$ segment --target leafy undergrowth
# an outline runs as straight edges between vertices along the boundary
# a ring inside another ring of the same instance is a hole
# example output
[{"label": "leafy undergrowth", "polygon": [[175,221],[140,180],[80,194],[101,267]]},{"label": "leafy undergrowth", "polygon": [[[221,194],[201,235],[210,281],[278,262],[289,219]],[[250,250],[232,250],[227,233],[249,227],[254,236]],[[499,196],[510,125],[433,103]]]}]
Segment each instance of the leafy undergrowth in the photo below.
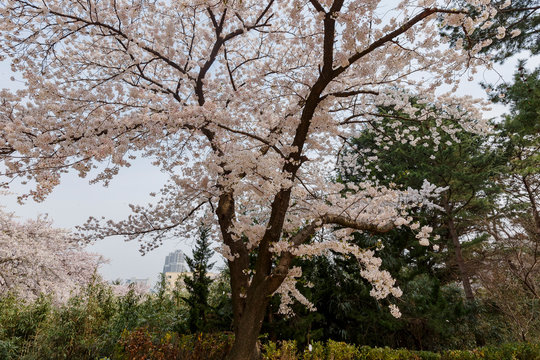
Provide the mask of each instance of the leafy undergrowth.
[{"label": "leafy undergrowth", "polygon": [[[268,342],[261,344],[262,356],[263,360],[481,360],[540,360],[540,344],[515,343],[492,347],[485,347],[473,350],[449,350],[440,352],[416,351],[404,349],[374,348],[363,346],[359,347],[341,342],[336,342],[331,340],[326,343],[316,342],[303,349],[299,349],[294,341]],[[145,327],[131,332],[124,333],[119,351],[114,357],[118,359],[154,359],[219,360],[224,359],[233,342],[233,336],[226,333],[186,335],[167,334],[161,338],[153,338]]]},{"label": "leafy undergrowth", "polygon": [[359,347],[341,342],[336,342],[331,340],[326,343],[316,342],[302,350],[297,349],[296,344],[292,341],[276,344],[271,342],[263,345],[263,359],[268,360],[481,360],[540,360],[540,344],[529,344],[525,343],[507,344],[496,347],[485,347],[473,350],[449,350],[440,352],[416,351],[404,349],[374,348],[363,346]]},{"label": "leafy undergrowth", "polygon": [[[42,297],[33,302],[26,302],[14,296],[0,297],[0,360],[39,360],[44,359],[99,360],[223,360],[231,347],[234,339],[232,333],[222,330],[191,334],[186,325],[187,311],[173,297],[161,292],[144,298],[131,291],[123,297],[114,296],[107,286],[95,285],[62,306],[53,305],[49,299]],[[434,352],[360,346],[330,340],[326,342],[312,342],[307,346],[291,341],[273,342],[261,339],[260,347],[263,360],[462,360],[540,360],[540,343],[509,343],[497,346],[489,346],[472,350],[446,350]]]}]

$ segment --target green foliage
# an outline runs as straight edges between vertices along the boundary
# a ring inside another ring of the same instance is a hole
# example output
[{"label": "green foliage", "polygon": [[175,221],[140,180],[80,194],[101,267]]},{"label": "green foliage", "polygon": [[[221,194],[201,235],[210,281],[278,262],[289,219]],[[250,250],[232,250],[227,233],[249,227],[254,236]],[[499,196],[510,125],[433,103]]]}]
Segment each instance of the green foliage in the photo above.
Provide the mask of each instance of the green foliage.
[{"label": "green foliage", "polygon": [[134,326],[138,323],[143,312],[138,308],[141,298],[131,290],[125,297],[119,298],[113,295],[112,291],[108,286],[101,284],[95,284],[90,286],[81,294],[70,299],[68,303],[54,309],[40,327],[40,332],[35,336],[26,356],[30,359],[82,359],[103,356],[112,353],[123,330],[127,327]]},{"label": "green foliage", "polygon": [[[440,134],[440,140],[436,143],[428,141],[413,145],[396,141],[392,144],[377,145],[375,139],[377,134],[373,132],[366,132],[352,141],[353,146],[346,151],[350,154],[357,154],[358,162],[366,166],[367,171],[360,171],[343,168],[341,178],[359,182],[371,177],[385,185],[393,184],[405,188],[420,189],[425,179],[436,186],[449,188],[436,203],[442,207],[448,204],[448,208],[440,212],[421,212],[416,215],[432,225],[434,221],[445,222],[440,214],[451,215],[458,220],[458,233],[463,234],[477,220],[490,211],[501,189],[493,180],[501,172],[505,159],[502,152],[493,151],[487,137],[460,130],[453,136],[444,131],[443,127],[453,127],[451,123],[441,123],[435,118],[431,118],[415,129],[411,129],[405,119],[401,124],[392,119],[383,121],[378,131],[385,132],[399,124],[401,131],[407,131],[415,137],[422,137],[434,131]],[[379,158],[374,162],[368,162],[364,160],[375,155]],[[380,113],[385,114],[392,110],[380,108]],[[360,149],[372,149],[369,151],[360,153]],[[381,146],[387,147],[387,151],[381,151]],[[424,105],[412,104],[420,109]]]},{"label": "green foliage", "polygon": [[538,134],[540,131],[540,124],[539,120],[540,114],[538,110],[540,107],[540,67],[532,71],[528,71],[525,67],[525,61],[520,61],[513,78],[513,83],[509,84],[505,83],[498,86],[494,89],[491,100],[496,103],[502,103],[510,106],[510,113],[505,119],[504,128],[511,134],[518,134],[522,136]]},{"label": "green foliage", "polygon": [[35,335],[40,325],[51,311],[51,304],[50,299],[42,296],[33,303],[27,303],[23,301],[15,296],[11,294],[5,297],[0,297],[0,359],[18,359],[19,355],[26,345]]},{"label": "green foliage", "polygon": [[[75,296],[63,305],[54,305],[45,296],[35,302],[29,303],[12,296],[0,298],[0,359],[40,359],[56,359],[167,360],[172,359],[195,360],[223,360],[233,344],[233,336],[230,332],[185,334],[172,330],[178,318],[173,315],[170,304],[175,302],[172,296],[159,292],[146,296],[137,295],[132,291],[125,296],[117,297],[104,284],[93,284],[82,294]],[[281,360],[361,360],[475,360],[480,359],[499,360],[540,360],[540,345],[523,343],[486,347],[473,350],[448,350],[436,353],[432,352],[385,348],[358,347],[353,344],[330,340],[326,342],[311,342],[311,349],[308,344],[299,347],[297,341],[263,342],[261,355],[264,359]],[[184,311],[184,322],[187,316]],[[460,331],[456,327],[452,331]]]},{"label": "green foliage", "polygon": [[[352,145],[344,154],[356,156],[361,168],[341,169],[340,180],[360,182],[369,177],[388,186],[420,188],[425,178],[431,183],[449,189],[436,201],[440,208],[418,210],[414,215],[420,223],[432,226],[440,239],[435,241],[441,250],[436,251],[420,245],[413,232],[407,229],[396,229],[382,236],[355,234],[354,243],[365,249],[377,249],[377,254],[382,260],[382,267],[393,275],[404,294],[397,302],[403,315],[399,320],[392,317],[387,309],[387,301],[379,303],[369,295],[371,287],[362,277],[357,261],[334,253],[329,257],[318,257],[309,262],[299,262],[306,281],[314,284],[313,288],[298,287],[317,309],[317,313],[309,313],[300,307],[294,308],[297,315],[290,319],[282,319],[272,315],[263,328],[272,340],[283,339],[295,339],[302,347],[309,342],[334,340],[372,346],[386,346],[436,350],[456,348],[471,348],[508,340],[506,326],[496,308],[481,299],[477,301],[464,301],[463,292],[455,283],[461,281],[449,227],[449,219],[453,221],[458,236],[471,235],[467,241],[460,241],[464,259],[473,262],[489,239],[478,231],[478,221],[483,221],[496,205],[501,187],[494,181],[505,166],[506,157],[502,151],[491,151],[489,139],[475,134],[460,132],[452,136],[440,130],[451,123],[440,123],[434,118],[425,121],[422,126],[408,127],[403,114],[398,114],[402,124],[397,124],[420,139],[435,129],[441,134],[438,146],[429,140],[415,146],[397,141],[380,145],[388,148],[381,152],[375,139],[379,133],[366,132],[358,138],[351,141]],[[385,120],[377,130],[381,132],[396,125],[396,120]],[[380,108],[381,114],[391,114],[390,109]],[[275,312],[278,304],[272,304],[270,311]],[[378,161],[364,161],[378,155]],[[428,105],[412,104],[420,109]]]},{"label": "green foliage", "polygon": [[208,300],[209,299],[210,285],[212,281],[207,275],[208,271],[214,266],[208,262],[213,255],[213,251],[210,247],[211,243],[208,236],[209,230],[202,226],[199,230],[199,234],[193,254],[193,258],[186,257],[186,261],[193,276],[186,276],[184,280],[189,296],[184,298],[189,307],[188,325],[191,332],[203,331],[208,329],[208,323],[207,318],[210,311]]},{"label": "green foliage", "polygon": [[325,343],[318,342],[314,342],[312,343],[311,344],[311,348],[308,344],[304,350],[303,355],[303,359],[306,360],[313,360],[324,359],[326,356],[326,348],[324,344]]},{"label": "green foliage", "polygon": [[279,343],[270,342],[263,344],[263,349],[262,358],[265,360],[294,360],[298,358],[297,349],[297,345],[295,341],[283,341]]},{"label": "green foliage", "polygon": [[513,83],[499,85],[492,94],[492,101],[502,103],[510,107],[510,114],[506,115],[503,123],[499,125],[499,141],[504,145],[509,158],[509,162],[505,173],[523,177],[539,176],[540,172],[540,130],[540,67],[530,72],[525,69],[525,63],[521,61],[515,74]]},{"label": "green foliage", "polygon": [[[498,197],[501,192],[501,185],[495,181],[503,170],[506,159],[504,151],[493,151],[489,138],[460,130],[454,135],[442,129],[454,126],[449,122],[443,122],[433,117],[423,122],[421,126],[411,126],[406,119],[406,115],[399,114],[401,121],[392,120],[392,116],[383,122],[377,131],[384,132],[397,126],[401,131],[410,133],[416,138],[425,138],[432,130],[441,135],[436,143],[431,140],[423,141],[415,145],[396,141],[392,143],[378,144],[376,140],[377,134],[367,131],[351,141],[353,145],[344,153],[356,156],[362,170],[344,167],[341,171],[340,180],[360,182],[369,178],[388,186],[419,189],[425,180],[439,187],[447,189],[434,202],[440,207],[431,209],[419,209],[413,216],[423,225],[430,225],[434,230],[433,235],[440,239],[431,242],[439,247],[439,251],[433,252],[419,245],[412,232],[405,229],[390,232],[382,238],[365,237],[359,240],[364,248],[367,245],[375,246],[374,241],[381,241],[392,252],[382,252],[381,256],[386,258],[386,266],[392,265],[393,269],[387,268],[392,274],[404,267],[408,268],[409,275],[407,281],[419,273],[429,273],[438,278],[442,284],[460,281],[467,285],[469,276],[475,272],[467,265],[467,261],[472,261],[487,239],[478,230],[478,222],[484,220],[496,206]],[[392,109],[380,108],[381,115],[392,114]],[[412,106],[422,109],[427,106],[413,102]],[[376,156],[376,161],[365,161]],[[469,292],[468,298],[473,299]],[[381,151],[383,146],[387,151]]]},{"label": "green foliage", "polygon": [[512,332],[514,337],[521,340],[540,338],[540,270],[538,266],[540,251],[540,206],[540,131],[540,67],[531,72],[525,69],[525,62],[521,61],[515,74],[513,83],[499,85],[492,94],[492,100],[509,106],[510,111],[499,125],[496,137],[498,145],[506,152],[507,158],[506,164],[497,181],[504,186],[505,191],[499,202],[501,205],[494,211],[488,224],[490,233],[496,241],[485,255],[498,261],[488,275],[484,277],[483,284],[494,304],[504,312],[509,323],[513,324]]},{"label": "green foliage", "polygon": [[436,353],[423,351],[413,351],[402,349],[391,349],[387,347],[383,348],[372,348],[364,346],[360,348],[360,356],[356,359],[375,360],[440,360],[440,355]]},{"label": "green foliage", "polygon": [[[505,324],[498,313],[488,304],[480,302],[469,303],[464,300],[462,291],[455,284],[442,284],[440,279],[434,275],[434,269],[414,263],[406,254],[399,255],[398,246],[403,250],[406,243],[384,241],[385,247],[379,253],[383,260],[383,266],[393,272],[401,285],[404,293],[398,303],[403,316],[399,319],[394,318],[387,309],[384,303],[379,303],[369,295],[370,285],[360,277],[360,269],[355,261],[335,255],[330,259],[325,257],[318,257],[308,263],[302,264],[305,280],[313,283],[314,287],[302,292],[317,306],[317,312],[310,313],[301,306],[294,307],[296,315],[291,318],[279,318],[274,314],[272,323],[266,322],[264,331],[269,332],[269,339],[295,339],[303,348],[311,341],[326,341],[330,339],[363,345],[401,347],[438,350],[452,348],[473,348],[479,343],[497,344],[508,339]],[[418,246],[418,251],[426,252],[426,248]]]},{"label": "green foliage", "polygon": [[233,336],[225,333],[209,334],[197,333],[199,334],[180,335],[168,332],[160,336],[151,332],[145,327],[129,331],[125,331],[122,335],[120,342],[120,347],[113,358],[123,360],[167,360],[171,359],[194,360],[223,360],[233,344]]},{"label": "green foliage", "polygon": [[311,352],[307,347],[302,354],[297,354],[295,342],[284,341],[279,343],[270,342],[263,344],[263,359],[268,360],[379,360],[536,360],[540,359],[540,344],[513,343],[491,347],[484,347],[472,350],[449,350],[440,352],[416,351],[404,349],[376,348],[365,346],[357,347],[353,345],[341,342],[329,341],[325,344],[321,343],[313,343]]},{"label": "green foliage", "polygon": [[208,302],[211,310],[207,315],[208,317],[208,326],[213,331],[232,331],[233,318],[233,314],[231,294],[229,269],[227,267],[222,270],[217,278],[213,280],[210,286],[210,290]]},{"label": "green foliage", "polygon": [[341,342],[337,342],[329,340],[327,344],[327,355],[328,359],[341,360],[353,360],[359,357],[360,353],[358,349],[353,345]]},{"label": "green foliage", "polygon": [[123,331],[142,326],[146,326],[162,334],[177,328],[185,328],[185,317],[184,310],[176,307],[171,296],[158,291],[155,295],[139,296],[132,288],[125,296],[119,297],[114,295],[108,285],[96,282],[90,285],[81,293],[71,298],[66,304],[53,306],[47,298],[40,298],[37,302],[27,303],[13,297],[0,298],[0,359],[83,359],[104,357],[114,353]]},{"label": "green foliage", "polygon": [[[136,355],[143,347],[152,352],[154,358],[173,359],[170,355],[178,356],[182,359],[206,359],[205,354],[214,354],[210,359],[221,359],[232,344],[231,336],[226,333],[218,333],[214,335],[197,335],[193,337],[184,336],[189,330],[189,310],[179,296],[179,291],[166,291],[163,277],[153,293],[144,295],[138,294],[133,287],[123,296],[114,295],[112,289],[109,285],[95,281],[80,293],[71,297],[66,304],[53,304],[49,298],[43,296],[32,302],[27,302],[12,295],[0,297],[0,360],[23,359],[31,360],[52,359],[84,359],[119,358],[131,359],[130,352]],[[209,300],[215,307],[210,307],[207,314],[212,326],[216,331],[229,330],[231,325],[232,313],[227,282],[227,274],[223,274],[210,289]]]},{"label": "green foliage", "polygon": [[443,360],[475,360],[479,359],[494,360],[536,360],[540,359],[540,344],[511,343],[495,347],[486,347],[473,350],[450,350],[442,352],[440,359]]},{"label": "green foliage", "polygon": [[[492,25],[482,29],[481,26],[476,27],[473,33],[465,34],[460,29],[447,27],[442,31],[450,36],[453,43],[462,38],[464,48],[469,49],[473,48],[478,42],[484,39],[491,39],[494,41],[488,46],[483,48],[481,52],[487,52],[492,54],[492,59],[501,63],[513,55],[523,51],[527,51],[534,55],[539,53],[540,49],[540,6],[537,0],[512,0],[511,5],[497,12]],[[506,36],[500,40],[496,38],[498,31],[497,29],[502,26],[506,28]],[[499,8],[507,0],[495,0],[490,3],[496,8]],[[520,34],[517,36],[510,35],[513,30],[519,30]]]}]

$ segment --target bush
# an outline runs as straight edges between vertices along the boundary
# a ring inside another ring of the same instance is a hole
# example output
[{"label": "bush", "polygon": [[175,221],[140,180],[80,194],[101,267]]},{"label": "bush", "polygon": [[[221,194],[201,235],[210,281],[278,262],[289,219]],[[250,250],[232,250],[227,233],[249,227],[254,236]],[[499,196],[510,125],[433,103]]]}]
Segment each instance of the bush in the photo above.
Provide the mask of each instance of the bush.
[{"label": "bush", "polygon": [[280,343],[268,342],[263,345],[263,359],[268,360],[540,360],[540,344],[507,344],[496,347],[486,347],[473,350],[452,350],[440,352],[418,351],[403,349],[379,348],[372,348],[367,346],[357,347],[353,345],[329,340],[326,344],[315,342],[310,349],[306,348],[301,355],[297,355],[296,345],[295,341],[285,341]]},{"label": "bush", "polygon": [[94,359],[110,357],[116,350],[124,332],[146,326],[156,336],[163,336],[168,332],[178,332],[185,328],[185,306],[176,302],[170,294],[166,294],[162,291],[155,295],[139,295],[132,288],[125,296],[115,296],[108,285],[95,281],[80,293],[70,298],[67,303],[53,306],[48,298],[42,297],[33,302],[26,302],[13,296],[0,297],[0,359]]},{"label": "bush", "polygon": [[28,346],[28,344],[35,336],[42,323],[50,316],[52,309],[50,298],[44,297],[39,297],[34,303],[29,303],[12,295],[9,295],[4,297],[0,297],[0,359],[20,359],[25,350]]},{"label": "bush", "polygon": [[263,345],[263,351],[262,358],[265,360],[294,360],[298,359],[296,341],[280,341],[279,345],[273,342],[268,342]]},{"label": "bush", "polygon": [[353,345],[341,342],[337,342],[329,340],[327,344],[327,355],[329,360],[352,360],[356,359],[361,355],[357,347]]},{"label": "bush", "polygon": [[115,359],[126,360],[172,360],[176,359],[187,360],[223,360],[231,348],[233,341],[232,335],[223,333],[213,334],[205,334],[179,335],[176,333],[167,333],[162,337],[157,337],[145,327],[136,329],[132,331],[125,331],[119,343],[121,345],[114,356]]},{"label": "bush", "polygon": [[306,360],[316,360],[325,359],[326,357],[326,349],[324,344],[320,342],[315,342],[312,344],[310,349],[309,344],[304,351],[303,355],[303,359]]},{"label": "bush", "polygon": [[529,344],[524,343],[520,344],[505,344],[500,346],[494,347],[493,346],[481,348],[473,350],[449,350],[441,353],[441,360],[475,360],[479,359],[486,360],[540,360],[540,344]]},{"label": "bush", "polygon": [[[187,312],[181,301],[163,291],[147,296],[138,295],[132,291],[124,296],[115,296],[107,285],[95,283],[63,305],[53,305],[48,297],[42,297],[33,302],[28,302],[9,295],[0,298],[0,360],[21,359],[25,360],[52,359],[111,359],[115,360],[142,359],[222,360],[230,350],[233,340],[232,334],[223,332],[185,335]],[[267,360],[463,360],[540,360],[540,344],[510,343],[498,346],[489,346],[471,350],[446,350],[438,352],[418,351],[404,349],[374,348],[333,341],[311,343],[311,347],[299,345],[296,341],[282,341],[278,343],[262,340],[262,357]]]}]

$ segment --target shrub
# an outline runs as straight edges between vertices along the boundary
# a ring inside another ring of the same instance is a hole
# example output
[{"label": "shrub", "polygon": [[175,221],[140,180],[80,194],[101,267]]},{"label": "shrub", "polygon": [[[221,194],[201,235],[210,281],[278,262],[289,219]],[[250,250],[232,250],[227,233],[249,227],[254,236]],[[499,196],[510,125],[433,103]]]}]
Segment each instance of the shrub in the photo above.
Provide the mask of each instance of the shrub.
[{"label": "shrub", "polygon": [[148,330],[147,326],[130,331],[125,331],[119,343],[120,346],[114,357],[119,359],[132,360],[172,360],[176,359],[187,360],[223,360],[233,344],[233,338],[231,335],[222,333],[214,334],[207,334],[179,335],[176,333],[167,333],[162,337],[157,337]]},{"label": "shrub", "polygon": [[361,355],[357,347],[351,344],[329,340],[327,344],[327,352],[328,360],[354,360],[356,359]]},{"label": "shrub", "polygon": [[296,342],[286,341],[280,343],[268,342],[263,345],[263,359],[268,360],[380,360],[540,360],[540,344],[507,344],[496,347],[486,347],[473,350],[450,350],[441,352],[417,351],[404,349],[376,348],[365,346],[359,347],[341,342],[330,341],[326,344],[318,343],[312,344],[311,352],[307,347],[301,355],[296,355]]},{"label": "shrub", "polygon": [[441,353],[441,360],[475,360],[479,359],[486,360],[540,360],[540,344],[514,343],[512,344],[506,344],[496,347],[492,346],[471,350],[449,350]]},{"label": "shrub", "polygon": [[29,303],[10,294],[4,297],[0,297],[0,359],[20,359],[25,350],[30,342],[36,334],[41,325],[47,318],[50,314],[52,310],[50,298],[44,297],[39,297],[36,301]]},{"label": "shrub", "polygon": [[296,341],[280,341],[279,345],[273,342],[269,342],[263,345],[263,352],[262,356],[264,360],[294,360],[298,359],[297,350],[297,346]]},{"label": "shrub", "polygon": [[306,360],[319,360],[326,359],[326,349],[324,344],[320,342],[315,342],[311,344],[311,348],[310,349],[309,344],[305,349],[303,355],[303,359]]},{"label": "shrub", "polygon": [[[93,284],[80,294],[73,297],[65,305],[53,305],[48,297],[42,297],[30,303],[11,295],[0,297],[0,360],[74,359],[111,359],[115,360],[142,359],[222,360],[230,350],[233,340],[231,333],[203,333],[188,335],[183,334],[187,329],[185,322],[187,312],[181,303],[163,291],[147,296],[142,296],[132,292],[120,297],[114,295],[105,284]],[[510,343],[498,346],[489,346],[471,350],[450,350],[435,352],[401,349],[362,347],[330,340],[326,343],[315,342],[305,349],[295,341],[270,342],[262,340],[262,357],[266,360],[463,360],[540,360],[540,344]]]}]

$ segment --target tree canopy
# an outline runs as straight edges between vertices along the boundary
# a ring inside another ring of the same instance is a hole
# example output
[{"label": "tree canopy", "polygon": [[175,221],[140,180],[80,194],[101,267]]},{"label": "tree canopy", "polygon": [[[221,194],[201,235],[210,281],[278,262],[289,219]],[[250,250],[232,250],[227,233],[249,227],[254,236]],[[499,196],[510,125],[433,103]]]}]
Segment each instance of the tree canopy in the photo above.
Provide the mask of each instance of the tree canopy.
[{"label": "tree canopy", "polygon": [[97,267],[103,260],[99,255],[86,252],[76,238],[71,235],[67,230],[53,228],[50,221],[45,218],[41,218],[21,223],[16,221],[14,215],[0,210],[0,297],[12,293],[28,299],[34,299],[43,294],[48,294],[56,301],[63,301],[67,299],[83,287],[89,284],[96,275]]},{"label": "tree canopy", "polygon": [[[378,298],[402,294],[389,273],[381,270],[375,252],[348,241],[353,230],[381,233],[402,225],[413,228],[422,244],[429,243],[430,226],[419,226],[408,210],[429,205],[437,189],[426,182],[421,189],[399,189],[367,181],[357,185],[331,182],[328,175],[345,140],[368,128],[379,133],[376,142],[403,141],[422,145],[426,139],[404,134],[395,128],[382,128],[377,107],[390,105],[411,118],[410,127],[429,119],[435,109],[439,119],[455,120],[455,125],[443,131],[485,131],[478,102],[469,97],[455,98],[441,89],[444,84],[456,86],[463,74],[471,75],[490,60],[480,52],[491,40],[477,41],[474,46],[450,46],[451,38],[441,33],[440,26],[450,26],[465,36],[492,19],[499,9],[484,1],[470,0],[466,4],[430,0],[414,1],[404,0],[390,7],[379,1],[341,0],[277,1],[179,1],[117,0],[78,2],[63,0],[29,1],[0,1],[0,49],[26,86],[15,93],[3,90],[0,111],[0,154],[8,181],[18,177],[34,179],[37,185],[28,195],[40,201],[59,183],[61,174],[73,168],[85,177],[99,164],[109,164],[92,179],[106,183],[122,168],[139,156],[151,156],[158,167],[171,175],[171,183],[161,189],[157,203],[150,206],[133,206],[133,214],[127,221],[102,223],[93,219],[86,225],[96,239],[116,234],[144,241],[143,250],[153,249],[169,234],[184,236],[195,230],[201,218],[205,218],[222,242],[221,252],[229,263],[236,338],[230,358],[252,359],[256,351],[255,345],[270,294],[301,297],[293,282],[301,273],[293,264],[295,257],[320,255],[330,250],[354,255],[362,265],[362,274],[372,285],[371,295]],[[309,240],[322,229],[337,225],[343,228],[315,244]],[[413,90],[415,99],[431,105],[421,110],[410,105],[411,92],[402,88]],[[346,185],[353,190],[343,196]]]}]

